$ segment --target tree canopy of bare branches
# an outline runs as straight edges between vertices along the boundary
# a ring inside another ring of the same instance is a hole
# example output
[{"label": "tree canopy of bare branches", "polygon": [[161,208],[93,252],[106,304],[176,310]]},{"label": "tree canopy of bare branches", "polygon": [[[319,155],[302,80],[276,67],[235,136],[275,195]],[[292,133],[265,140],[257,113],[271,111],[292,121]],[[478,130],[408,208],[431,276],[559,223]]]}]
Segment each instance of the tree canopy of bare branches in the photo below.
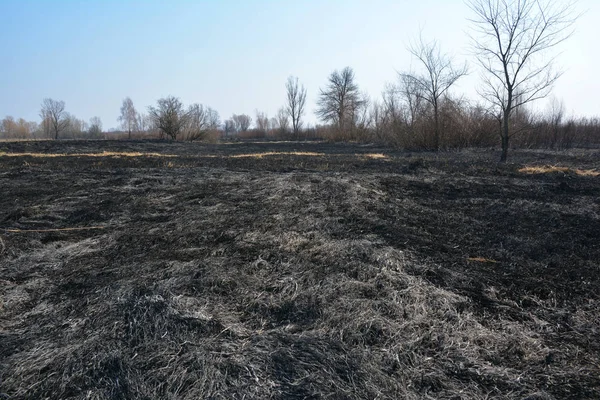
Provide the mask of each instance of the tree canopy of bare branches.
[{"label": "tree canopy of bare branches", "polygon": [[278,110],[276,119],[277,121],[277,126],[280,133],[284,135],[288,132],[289,128],[289,114],[287,109],[283,107]]},{"label": "tree canopy of bare branches", "polygon": [[229,136],[236,132],[236,123],[232,120],[234,119],[226,119],[224,123],[224,130],[225,136]]},{"label": "tree canopy of bare branches", "polygon": [[131,134],[133,130],[137,129],[138,123],[138,114],[133,104],[133,102],[130,97],[126,97],[123,101],[120,111],[120,115],[118,119],[121,123],[123,130],[128,131],[128,138],[131,139]]},{"label": "tree canopy of bare branches", "polygon": [[258,110],[255,110],[255,114],[256,122],[255,120],[256,130],[262,134],[266,134],[270,130],[271,126],[271,122],[267,114]]},{"label": "tree canopy of bare branches", "polygon": [[474,15],[471,21],[475,30],[471,35],[475,54],[482,69],[483,87],[479,93],[494,106],[502,121],[501,137],[502,147],[501,161],[506,161],[509,147],[509,139],[513,134],[510,123],[513,110],[530,102],[546,97],[562,72],[555,69],[555,56],[549,56],[548,52],[564,41],[571,35],[573,25],[579,16],[575,14],[575,2],[568,0],[564,1],[546,0],[466,0]]},{"label": "tree canopy of bare branches", "polygon": [[185,116],[186,122],[184,129],[185,135],[185,139],[192,141],[202,139],[211,131],[218,129],[218,125],[220,124],[220,118],[218,112],[209,107],[204,106],[196,103],[189,106]]},{"label": "tree canopy of bare branches", "polygon": [[404,73],[400,74],[405,88],[411,88],[412,94],[419,96],[429,103],[433,107],[434,127],[434,141],[433,146],[435,150],[439,150],[441,131],[439,114],[440,100],[445,93],[462,77],[468,73],[466,64],[460,68],[456,68],[453,64],[452,58],[447,54],[442,53],[437,41],[425,42],[421,36],[418,43],[409,46],[409,51],[420,63],[424,69],[424,73]]},{"label": "tree canopy of bare branches", "polygon": [[43,123],[46,123],[48,128],[54,135],[54,139],[58,139],[60,133],[64,131],[69,125],[69,119],[65,109],[65,102],[54,100],[50,98],[43,99],[43,101],[40,113]]},{"label": "tree canopy of bare branches", "polygon": [[343,131],[345,128],[354,126],[354,119],[357,109],[362,106],[363,100],[357,84],[355,82],[355,77],[354,72],[351,67],[346,67],[341,72],[336,70],[329,76],[326,88],[320,90],[316,113],[319,118],[324,121],[336,124],[339,129]]},{"label": "tree canopy of bare branches", "polygon": [[88,132],[91,138],[98,138],[101,136],[102,132],[102,122],[100,118],[96,116],[90,119],[89,124]]},{"label": "tree canopy of bare branches", "polygon": [[249,116],[245,114],[239,114],[241,115],[234,114],[232,117],[233,122],[234,120],[235,126],[237,131],[244,132],[248,131],[249,128],[252,123],[252,118]]},{"label": "tree canopy of bare branches", "polygon": [[156,128],[160,131],[161,135],[176,141],[178,136],[183,130],[188,122],[188,114],[184,109],[183,103],[177,98],[173,96],[167,96],[169,97],[158,99],[156,107],[150,106],[148,109],[148,113]]},{"label": "tree canopy of bare branches", "polygon": [[11,116],[6,116],[4,119],[0,120],[0,137],[5,138],[28,138],[35,134],[39,127],[38,123],[31,121],[27,121],[22,118],[16,120]]},{"label": "tree canopy of bare branches", "polygon": [[305,111],[306,97],[307,92],[305,87],[300,85],[297,77],[290,76],[286,82],[287,100],[287,111],[292,123],[292,127],[294,135],[298,140],[299,136],[300,130],[302,127],[302,117]]}]

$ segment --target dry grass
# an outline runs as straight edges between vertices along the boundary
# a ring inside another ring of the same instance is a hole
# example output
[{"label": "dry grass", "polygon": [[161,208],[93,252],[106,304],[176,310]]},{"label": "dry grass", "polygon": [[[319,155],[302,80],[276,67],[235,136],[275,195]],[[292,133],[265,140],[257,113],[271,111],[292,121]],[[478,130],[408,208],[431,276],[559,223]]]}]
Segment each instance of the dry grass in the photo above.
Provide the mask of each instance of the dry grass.
[{"label": "dry grass", "polygon": [[570,172],[582,176],[590,176],[595,177],[600,176],[600,172],[592,169],[586,170],[567,167],[545,165],[543,166],[527,166],[520,169],[519,168],[519,172],[529,174],[540,174],[561,172],[562,173],[568,173]]},{"label": "dry grass", "polygon": [[[4,226],[49,228],[105,225],[111,229],[54,234],[0,234],[0,399],[254,399],[522,399],[600,398],[598,352],[594,340],[600,328],[597,277],[585,271],[595,267],[597,237],[588,210],[596,210],[593,196],[577,196],[577,208],[565,200],[578,194],[540,190],[526,191],[484,169],[475,176],[443,171],[419,172],[435,162],[428,158],[403,160],[407,173],[359,173],[389,163],[373,161],[358,149],[340,148],[331,159],[310,158],[322,150],[308,147],[309,158],[300,158],[292,147],[247,148],[238,163],[221,162],[237,155],[204,150],[183,153],[179,159],[136,159],[136,170],[114,172],[126,162],[110,158],[92,159],[106,168],[69,175],[76,167],[57,174],[49,168],[0,175],[5,196],[0,198]],[[295,162],[348,166],[348,157],[363,161],[358,173],[320,173],[305,170],[279,173]],[[490,206],[485,199],[491,195],[489,182],[499,185],[507,194]],[[167,169],[188,162],[188,157],[201,159],[203,168],[187,171]],[[570,176],[586,187],[597,191],[598,180]],[[539,188],[547,183],[521,175],[519,182]],[[574,281],[562,284],[561,269],[573,271]],[[560,247],[564,237],[573,237],[577,246]],[[579,296],[564,293],[571,287],[580,289]],[[448,192],[461,187],[461,196],[448,196]],[[86,160],[74,158],[67,161],[75,166]]]},{"label": "dry grass", "polygon": [[[324,156],[333,157],[337,157],[344,156],[344,154],[336,153],[308,152],[293,151],[289,152],[272,152],[250,153],[230,155],[226,158],[261,158],[271,156],[290,156],[313,157],[320,157]],[[390,158],[382,153],[372,153],[360,154],[358,153],[354,156],[358,158],[363,158],[377,160],[386,160]]]},{"label": "dry grass", "polygon": [[368,153],[362,155],[363,157],[371,159],[381,159],[379,160],[389,159],[389,157],[384,154],[380,153]]},{"label": "dry grass", "polygon": [[[293,140],[275,140],[273,141],[252,141],[253,146],[254,145],[274,145],[278,144],[297,143],[297,141]],[[222,138],[223,141],[218,144],[225,145],[238,145],[242,144],[240,142],[232,141],[225,141],[229,139],[230,138]],[[315,144],[319,144],[326,143],[323,141],[313,141],[311,143]]]},{"label": "dry grass", "polygon": [[255,153],[239,154],[227,156],[230,158],[262,158],[268,156],[290,155],[295,156],[305,156],[309,157],[326,156],[331,156],[331,154],[312,152],[292,152],[267,152]]},{"label": "dry grass", "polygon": [[114,158],[123,157],[152,157],[171,158],[178,157],[177,155],[145,152],[115,152],[105,151],[100,153],[35,153],[31,152],[15,153],[0,152],[0,156],[9,157],[23,157],[46,158],[71,157],[116,157]]},{"label": "dry grass", "polygon": [[587,170],[575,169],[574,171],[577,175],[584,176],[591,176],[595,177],[600,176],[600,172],[595,170]]}]

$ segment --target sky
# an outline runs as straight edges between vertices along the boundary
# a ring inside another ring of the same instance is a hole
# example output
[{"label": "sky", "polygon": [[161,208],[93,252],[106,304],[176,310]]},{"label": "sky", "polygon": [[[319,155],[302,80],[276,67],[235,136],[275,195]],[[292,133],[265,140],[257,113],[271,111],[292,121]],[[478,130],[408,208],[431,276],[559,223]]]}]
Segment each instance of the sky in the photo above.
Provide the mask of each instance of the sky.
[{"label": "sky", "polygon": [[[468,35],[471,12],[463,0],[218,0],[129,1],[125,0],[0,0],[0,52],[0,118],[9,115],[37,121],[41,102],[46,97],[65,101],[67,111],[84,120],[99,115],[106,130],[116,126],[122,100],[129,96],[138,110],[144,112],[160,98],[171,95],[178,97],[186,104],[199,103],[217,109],[223,121],[234,113],[254,116],[257,109],[273,117],[285,101],[285,82],[288,76],[297,76],[307,89],[307,122],[317,123],[314,113],[319,87],[324,87],[330,72],[349,66],[354,68],[357,85],[374,99],[378,98],[387,83],[395,82],[399,71],[416,70],[418,65],[405,48],[421,34],[425,40],[437,40],[443,51],[452,55],[458,64],[468,62],[471,72],[452,91],[478,101],[476,89],[480,82]],[[584,13],[577,22],[573,36],[559,48],[558,65],[565,71],[551,95],[564,102],[567,112],[579,116],[600,116],[600,90],[598,41],[600,37],[600,0],[579,0],[578,9]],[[543,109],[546,103],[542,101],[534,107]]]}]

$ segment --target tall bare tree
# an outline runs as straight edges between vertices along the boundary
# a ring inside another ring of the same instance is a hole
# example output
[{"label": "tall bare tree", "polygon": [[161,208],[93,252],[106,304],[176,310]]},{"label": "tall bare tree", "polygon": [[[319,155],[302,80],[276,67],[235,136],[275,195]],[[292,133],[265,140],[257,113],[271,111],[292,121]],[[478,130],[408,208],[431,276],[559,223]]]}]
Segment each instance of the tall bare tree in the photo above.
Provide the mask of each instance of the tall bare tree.
[{"label": "tall bare tree", "polygon": [[321,120],[334,123],[342,131],[353,124],[354,120],[354,112],[360,104],[361,100],[361,95],[358,86],[355,82],[355,78],[354,71],[349,66],[340,71],[335,71],[329,76],[326,88],[320,90],[316,113]]},{"label": "tall bare tree", "polygon": [[204,135],[208,132],[209,127],[208,118],[208,113],[206,108],[202,105],[197,103],[189,106],[187,112],[186,124],[184,128],[184,138],[191,141],[202,139]]},{"label": "tall bare tree", "polygon": [[220,122],[219,114],[211,108],[196,103],[189,106],[186,115],[186,124],[184,128],[185,139],[192,141],[205,138],[210,131],[218,129]]},{"label": "tall bare tree", "polygon": [[305,87],[300,85],[297,77],[290,76],[286,82],[287,100],[287,111],[292,123],[292,127],[294,135],[298,140],[299,136],[300,130],[302,127],[302,117],[305,111],[306,97],[307,92]]},{"label": "tall bare tree", "polygon": [[256,123],[256,129],[262,133],[265,134],[269,131],[270,127],[270,121],[268,115],[264,112],[260,112],[262,111],[255,110],[256,120],[255,125]]},{"label": "tall bare tree", "polygon": [[120,115],[118,119],[121,122],[123,130],[128,131],[128,138],[131,139],[131,135],[132,131],[137,129],[138,123],[138,114],[133,104],[133,102],[130,97],[126,97],[123,101],[120,111]]},{"label": "tall bare tree", "polygon": [[252,123],[252,118],[246,114],[242,114],[238,115],[234,114],[231,119],[235,122],[236,130],[242,132],[246,132],[249,128]]},{"label": "tall bare tree", "polygon": [[188,114],[184,109],[183,103],[177,98],[173,96],[167,96],[169,97],[158,99],[156,107],[150,106],[148,109],[149,116],[156,127],[160,132],[162,137],[165,136],[175,141],[180,133],[181,133],[188,122]]},{"label": "tall bare tree", "polygon": [[54,139],[58,139],[60,133],[64,131],[69,125],[69,117],[65,110],[65,102],[47,98],[43,100],[40,115],[43,123],[47,123],[50,130],[54,135]]},{"label": "tall bare tree", "polygon": [[511,117],[514,110],[523,105],[548,95],[557,79],[562,75],[561,71],[555,69],[555,57],[547,54],[571,35],[573,26],[578,17],[575,13],[575,1],[537,0],[466,0],[474,15],[471,21],[475,27],[472,39],[475,53],[483,72],[482,77],[485,86],[479,93],[497,109],[502,118],[501,137],[502,150],[501,161],[506,161],[511,135]]},{"label": "tall bare tree", "polygon": [[441,133],[440,120],[440,101],[442,97],[458,79],[467,74],[468,70],[466,64],[459,68],[454,68],[452,57],[447,54],[442,53],[437,41],[425,42],[420,35],[418,43],[411,44],[408,49],[413,56],[418,60],[424,69],[424,72],[420,74],[414,73],[403,73],[401,78],[408,84],[413,86],[416,90],[414,91],[432,106],[433,110],[434,124],[434,139],[433,146],[435,150],[439,150]]},{"label": "tall bare tree", "polygon": [[79,138],[84,137],[84,134],[88,131],[88,126],[87,122],[81,119],[79,119],[74,115],[70,114],[68,115],[69,123],[66,131],[71,138]]},{"label": "tall bare tree", "polygon": [[217,130],[221,124],[221,121],[219,113],[215,110],[210,107],[207,107],[206,112],[207,112],[207,116],[208,126],[210,130]]}]

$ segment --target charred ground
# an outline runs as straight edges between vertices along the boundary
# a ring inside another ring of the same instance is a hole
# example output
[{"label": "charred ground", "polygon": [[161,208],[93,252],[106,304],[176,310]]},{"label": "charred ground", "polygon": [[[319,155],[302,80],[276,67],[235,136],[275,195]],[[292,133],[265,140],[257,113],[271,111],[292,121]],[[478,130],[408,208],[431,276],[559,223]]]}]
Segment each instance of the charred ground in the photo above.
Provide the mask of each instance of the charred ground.
[{"label": "charred ground", "polygon": [[[474,150],[455,153],[401,153],[371,146],[312,143],[238,143],[209,145],[153,142],[40,141],[0,143],[0,399],[58,399],[329,398],[565,399],[600,398],[600,176],[600,152],[580,149],[566,152],[517,151],[509,164],[497,165],[495,152]],[[562,167],[528,174],[522,167],[545,165]]]}]

